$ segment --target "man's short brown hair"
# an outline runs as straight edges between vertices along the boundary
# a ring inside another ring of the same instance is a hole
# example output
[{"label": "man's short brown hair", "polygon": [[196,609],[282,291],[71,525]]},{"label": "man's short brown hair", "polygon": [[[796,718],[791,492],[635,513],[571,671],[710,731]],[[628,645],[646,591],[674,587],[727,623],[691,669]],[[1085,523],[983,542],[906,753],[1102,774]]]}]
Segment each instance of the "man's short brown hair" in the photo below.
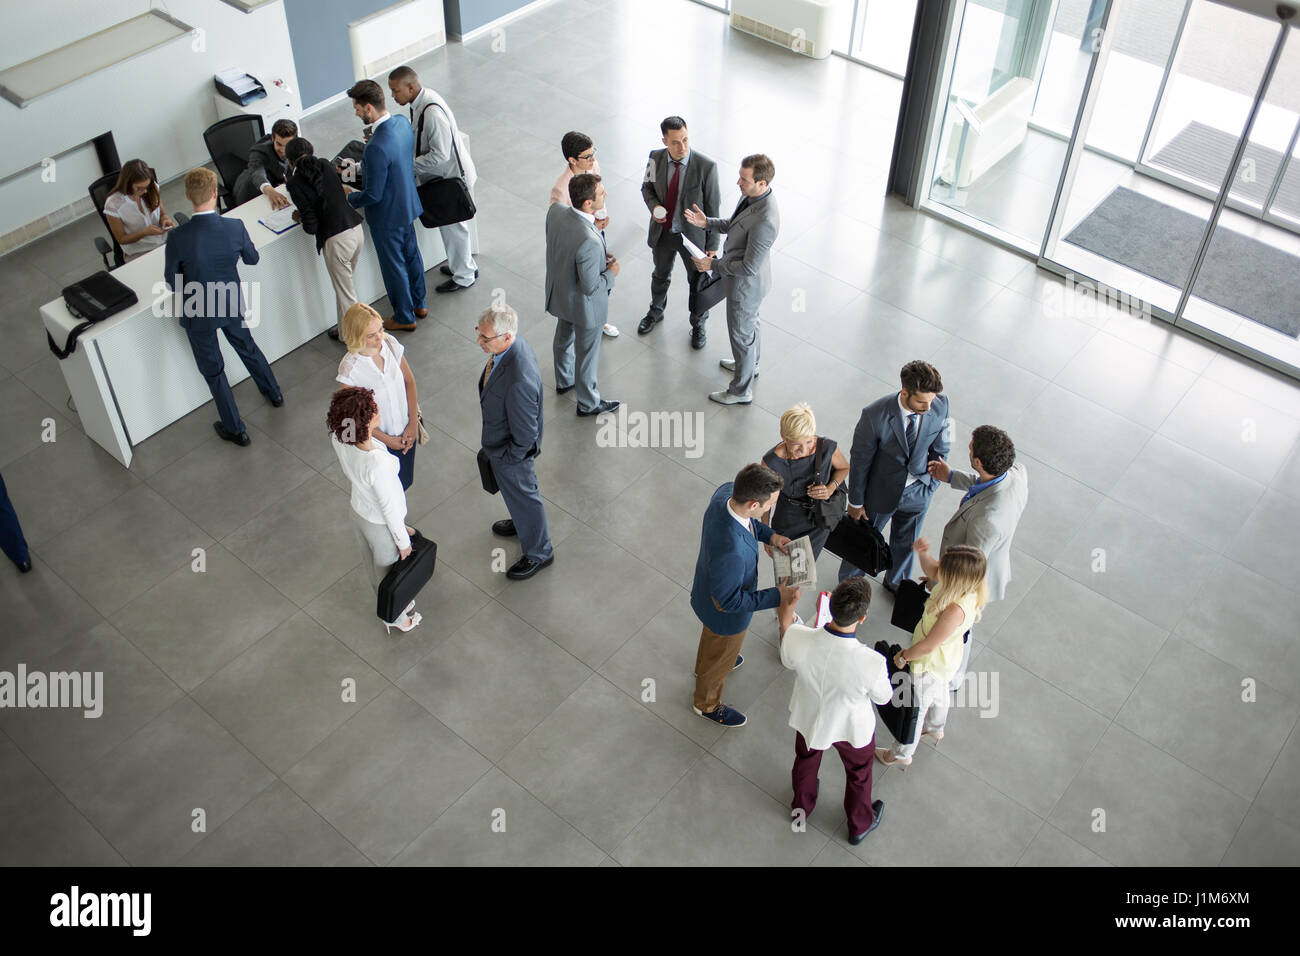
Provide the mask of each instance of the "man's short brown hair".
[{"label": "man's short brown hair", "polygon": [[830,596],[830,608],[833,621],[837,627],[846,628],[854,625],[867,614],[871,598],[871,590],[870,585],[865,577],[855,575],[840,582]]},{"label": "man's short brown hair", "polygon": [[783,485],[783,479],[774,471],[761,463],[752,463],[743,467],[735,477],[731,498],[742,505],[752,501],[766,503],[772,494],[780,490]]},{"label": "man's short brown hair", "polygon": [[934,366],[926,362],[917,360],[910,362],[903,366],[900,372],[900,382],[903,390],[911,394],[922,393],[933,393],[937,394],[943,392],[943,383],[939,372]]},{"label": "man's short brown hair", "polygon": [[568,186],[571,204],[574,209],[580,210],[586,201],[595,199],[597,191],[597,184],[603,180],[600,175],[592,173],[580,173],[570,179]]},{"label": "man's short brown hair", "polygon": [[775,174],[775,167],[771,159],[764,154],[752,154],[744,158],[741,162],[741,167],[751,169],[754,180],[766,182],[770,184]]},{"label": "man's short brown hair", "polygon": [[1003,475],[1015,462],[1015,447],[1009,435],[1000,429],[989,425],[982,425],[975,428],[972,434],[972,456],[979,460],[984,470],[994,476]]},{"label": "man's short brown hair", "polygon": [[381,111],[385,109],[385,96],[383,88],[375,81],[368,79],[364,79],[353,85],[346,93],[354,103],[370,105]]},{"label": "man's short brown hair", "polygon": [[279,139],[287,137],[292,138],[297,136],[298,132],[298,127],[294,121],[287,119],[279,119],[272,125],[272,137]]},{"label": "man's short brown hair", "polygon": [[218,183],[216,173],[206,168],[200,167],[191,170],[186,174],[184,182],[185,196],[194,205],[199,205],[208,201],[215,195]]}]

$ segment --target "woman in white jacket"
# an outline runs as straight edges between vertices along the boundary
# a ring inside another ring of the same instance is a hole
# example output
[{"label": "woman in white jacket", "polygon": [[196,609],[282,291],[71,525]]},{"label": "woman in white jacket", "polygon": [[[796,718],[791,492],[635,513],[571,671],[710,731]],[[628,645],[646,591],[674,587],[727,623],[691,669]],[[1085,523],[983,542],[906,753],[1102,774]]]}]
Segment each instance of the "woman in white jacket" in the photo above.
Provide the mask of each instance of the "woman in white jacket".
[{"label": "woman in white jacket", "polygon": [[[344,472],[351,484],[351,516],[367,573],[376,592],[390,566],[411,554],[411,530],[404,522],[407,506],[399,475],[399,461],[371,435],[381,425],[379,408],[371,389],[345,386],[333,395],[327,419],[334,451]],[[385,628],[408,632],[421,622],[422,616],[414,611],[413,601],[394,622],[385,622]]]}]

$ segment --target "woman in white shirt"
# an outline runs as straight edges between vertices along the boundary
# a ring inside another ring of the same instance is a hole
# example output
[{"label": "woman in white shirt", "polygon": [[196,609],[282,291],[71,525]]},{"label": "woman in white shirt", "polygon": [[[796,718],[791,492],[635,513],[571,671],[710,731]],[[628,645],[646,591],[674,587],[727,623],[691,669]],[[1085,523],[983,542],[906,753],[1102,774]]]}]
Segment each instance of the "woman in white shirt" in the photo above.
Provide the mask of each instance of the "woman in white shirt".
[{"label": "woman in white shirt", "polygon": [[368,305],[358,302],[345,311],[341,325],[341,338],[349,351],[340,362],[336,379],[340,384],[371,389],[380,410],[381,422],[373,437],[398,459],[401,487],[408,490],[413,482],[414,456],[418,433],[418,396],[414,377],[404,357],[404,346],[392,336],[384,333],[382,316]]},{"label": "woman in white shirt", "polygon": [[130,261],[162,245],[165,240],[166,230],[176,225],[163,208],[159,189],[149,166],[141,159],[132,159],[125,164],[112,191],[105,200],[104,215],[117,242],[123,251],[126,261]]},{"label": "woman in white shirt", "polygon": [[[381,417],[373,392],[366,388],[344,387],[333,395],[327,419],[335,454],[351,485],[351,516],[367,573],[376,591],[391,566],[411,554],[411,528],[404,524],[407,508],[404,492],[398,479],[398,462],[373,438]],[[408,632],[420,623],[422,616],[414,611],[413,601],[394,622],[384,622],[387,630],[396,627],[399,631]]]}]

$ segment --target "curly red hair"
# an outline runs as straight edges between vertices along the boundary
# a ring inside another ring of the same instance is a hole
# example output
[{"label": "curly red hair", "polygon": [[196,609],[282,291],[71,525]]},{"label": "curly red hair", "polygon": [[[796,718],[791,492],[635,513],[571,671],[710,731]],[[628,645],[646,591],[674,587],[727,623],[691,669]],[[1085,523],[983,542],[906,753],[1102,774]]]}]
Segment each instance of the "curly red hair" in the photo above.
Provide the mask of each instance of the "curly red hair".
[{"label": "curly red hair", "polygon": [[327,416],[327,426],[336,439],[343,443],[356,444],[367,442],[370,434],[370,423],[378,412],[378,406],[371,389],[347,386],[334,393]]}]

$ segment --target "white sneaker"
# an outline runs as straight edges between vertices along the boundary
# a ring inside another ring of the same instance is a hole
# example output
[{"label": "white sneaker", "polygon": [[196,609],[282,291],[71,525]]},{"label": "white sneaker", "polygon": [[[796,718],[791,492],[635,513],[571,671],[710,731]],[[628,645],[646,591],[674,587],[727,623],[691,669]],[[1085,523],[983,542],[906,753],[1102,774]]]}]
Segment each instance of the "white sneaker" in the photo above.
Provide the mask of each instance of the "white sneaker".
[{"label": "white sneaker", "polygon": [[723,405],[749,404],[752,403],[752,393],[746,393],[743,395],[736,395],[724,389],[710,393],[709,398],[710,400]]},{"label": "white sneaker", "polygon": [[619,330],[611,324],[605,324],[602,330],[603,334],[608,337],[614,338],[619,336]]}]

